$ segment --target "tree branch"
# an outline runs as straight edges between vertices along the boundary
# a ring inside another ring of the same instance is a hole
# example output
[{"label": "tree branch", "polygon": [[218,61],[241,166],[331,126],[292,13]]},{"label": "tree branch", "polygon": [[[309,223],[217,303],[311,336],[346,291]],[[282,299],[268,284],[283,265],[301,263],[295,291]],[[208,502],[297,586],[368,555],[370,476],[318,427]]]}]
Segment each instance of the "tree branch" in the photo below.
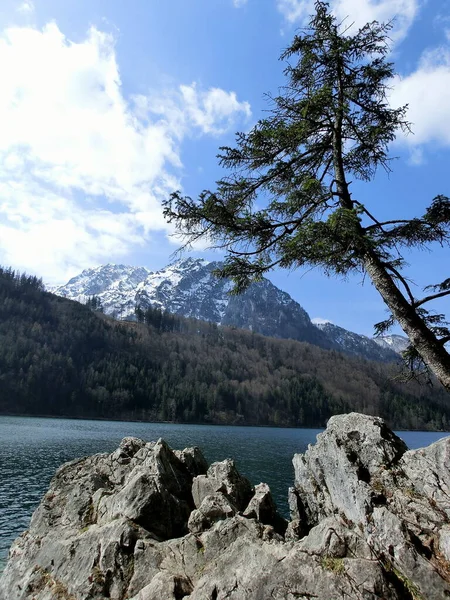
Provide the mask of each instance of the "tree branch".
[{"label": "tree branch", "polygon": [[432,295],[428,296],[418,301],[414,302],[414,307],[416,308],[430,301],[450,294],[450,290],[448,290]]},{"label": "tree branch", "polygon": [[[371,218],[376,221],[376,223],[365,228],[365,231],[368,231],[372,229],[378,228],[382,229],[383,227],[387,225],[402,224],[406,224],[410,222],[410,220],[404,219],[392,220],[383,222],[379,222],[367,212],[365,213]],[[425,224],[425,220],[421,223]]]},{"label": "tree branch", "polygon": [[406,280],[397,269],[388,263],[383,263],[386,269],[390,270],[395,276],[403,285],[404,286],[411,303],[412,306],[416,305],[415,304],[415,299],[408,284]]}]

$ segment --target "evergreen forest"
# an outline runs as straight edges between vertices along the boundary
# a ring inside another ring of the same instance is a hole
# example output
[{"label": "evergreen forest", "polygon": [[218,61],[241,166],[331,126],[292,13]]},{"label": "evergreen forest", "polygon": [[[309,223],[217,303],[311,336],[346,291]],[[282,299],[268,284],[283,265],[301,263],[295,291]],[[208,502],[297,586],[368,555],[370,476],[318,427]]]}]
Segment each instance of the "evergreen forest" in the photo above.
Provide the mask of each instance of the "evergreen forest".
[{"label": "evergreen forest", "polygon": [[246,331],[194,320],[179,318],[156,309],[138,310],[136,322],[119,322],[103,314],[94,300],[87,306],[48,293],[38,278],[17,273],[3,267],[0,271],[0,414],[11,414],[224,424],[321,427],[332,414],[353,411],[382,416],[394,429],[450,429],[450,396],[438,383],[431,387],[412,381],[404,383],[397,379],[399,366],[366,361],[297,341],[273,339]]}]

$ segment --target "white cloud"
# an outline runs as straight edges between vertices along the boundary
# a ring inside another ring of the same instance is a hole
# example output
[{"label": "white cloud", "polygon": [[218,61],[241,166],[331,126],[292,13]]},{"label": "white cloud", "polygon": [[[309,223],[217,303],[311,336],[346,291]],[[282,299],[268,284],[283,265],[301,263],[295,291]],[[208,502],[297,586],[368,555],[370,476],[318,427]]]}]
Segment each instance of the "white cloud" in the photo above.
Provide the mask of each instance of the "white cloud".
[{"label": "white cloud", "polygon": [[[381,22],[385,22],[395,19],[392,38],[397,41],[403,39],[406,35],[419,10],[419,0],[331,0],[330,4],[333,12],[339,20],[345,20],[349,24],[353,23],[358,27],[375,20]],[[314,12],[314,0],[277,0],[277,7],[287,21],[293,24],[304,24]]]},{"label": "white cloud", "polygon": [[415,166],[422,165],[425,161],[423,148],[419,147],[412,147],[410,150],[409,163],[410,165]]},{"label": "white cloud", "polygon": [[311,319],[311,322],[316,325],[329,324],[327,323],[334,324],[330,320],[318,317]]},{"label": "white cloud", "polygon": [[297,23],[305,21],[314,11],[314,0],[277,0],[277,5],[278,9],[289,23]]},{"label": "white cloud", "polygon": [[27,15],[34,13],[35,8],[34,3],[32,0],[25,0],[18,6],[17,11],[24,14],[29,14]]},{"label": "white cloud", "polygon": [[28,181],[20,185],[0,184],[1,201],[0,211],[7,214],[8,218],[0,223],[0,231],[2,262],[45,275],[48,282],[65,280],[68,276],[97,261],[126,252],[130,244],[142,244],[142,238],[136,234],[136,223],[129,213],[115,214],[106,210],[80,210],[74,201],[63,197],[53,192],[46,191]]},{"label": "white cloud", "polygon": [[213,88],[203,93],[198,91],[195,83],[190,86],[180,86],[181,91],[187,113],[194,124],[198,127],[205,133],[220,135],[230,129],[235,121],[236,115],[240,113],[247,119],[251,117],[251,109],[248,102],[238,102],[235,92],[227,92],[218,88]]},{"label": "white cloud", "polygon": [[239,8],[247,4],[248,0],[233,0],[233,3],[236,8]]},{"label": "white cloud", "polygon": [[423,161],[423,150],[421,146],[431,143],[441,147],[450,145],[450,47],[440,47],[432,51],[425,52],[420,61],[417,69],[408,75],[397,78],[390,96],[391,105],[396,107],[408,104],[407,118],[411,123],[413,134],[401,137],[398,141],[411,147],[412,151],[411,161],[414,165]]},{"label": "white cloud", "polygon": [[194,133],[218,135],[250,115],[249,103],[239,101],[234,93],[215,88],[203,91],[194,84],[181,86],[158,97],[141,95],[127,100],[123,92],[112,36],[92,28],[84,41],[74,43],[67,39],[54,22],[39,30],[29,27],[7,29],[0,40],[0,262],[39,272],[50,280],[61,280],[85,267],[122,256],[136,244],[143,243],[152,232],[170,230],[162,218],[160,200],[179,185],[178,174],[181,167],[180,144],[187,135]]}]

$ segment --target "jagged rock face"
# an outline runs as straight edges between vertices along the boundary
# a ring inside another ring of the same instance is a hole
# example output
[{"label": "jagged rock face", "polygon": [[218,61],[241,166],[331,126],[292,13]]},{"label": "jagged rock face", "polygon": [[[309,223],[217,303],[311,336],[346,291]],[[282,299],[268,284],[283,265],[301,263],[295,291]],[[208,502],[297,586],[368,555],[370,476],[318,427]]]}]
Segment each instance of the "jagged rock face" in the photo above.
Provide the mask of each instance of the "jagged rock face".
[{"label": "jagged rock face", "polygon": [[239,296],[229,296],[232,285],[230,281],[216,278],[213,273],[222,263],[189,258],[176,262],[155,273],[147,269],[111,264],[85,271],[65,285],[50,290],[57,294],[83,303],[93,295],[98,296],[106,313],[122,319],[134,318],[135,307],[159,307],[173,314],[251,330],[267,336],[310,342],[323,348],[338,350],[372,360],[387,361],[398,360],[397,350],[403,350],[407,342],[400,336],[388,336],[374,340],[348,331],[330,323],[314,325],[307,312],[287,294],[265,279],[253,285]]},{"label": "jagged rock face", "polygon": [[190,317],[220,323],[224,316],[229,299],[228,292],[231,288],[230,282],[216,278],[211,274],[218,263],[210,263],[201,259],[185,259],[173,263],[159,272],[150,275],[138,286],[136,294],[136,303],[145,309],[149,306],[158,306],[171,313],[186,317]]},{"label": "jagged rock face", "polygon": [[247,329],[269,336],[311,342],[325,348],[338,348],[319,330],[314,326],[305,310],[286,293],[280,290],[269,281],[264,280],[252,286],[240,296],[229,296],[232,285],[231,281],[216,278],[212,273],[221,263],[189,258],[174,263],[155,273],[142,268],[109,265],[87,270],[64,286],[52,289],[54,293],[82,302],[92,295],[98,296],[106,313],[121,318],[134,318],[135,307],[160,307],[173,314]]},{"label": "jagged rock face", "polygon": [[450,555],[448,547],[450,519],[450,438],[443,439],[424,449],[408,451],[403,441],[390,431],[381,419],[353,413],[330,418],[326,432],[318,436],[317,444],[309,449],[304,455],[295,455],[293,461],[295,472],[295,493],[298,503],[293,516],[303,522],[306,529],[337,515],[346,523],[348,528],[364,538],[370,549],[372,556],[384,564],[387,574],[403,593],[405,598],[435,600],[450,597]]},{"label": "jagged rock face", "polygon": [[222,324],[235,326],[241,328],[250,329],[255,332],[272,337],[310,342],[323,348],[332,349],[338,349],[336,345],[325,335],[313,325],[307,312],[286,293],[280,290],[267,280],[252,285],[243,294],[231,296],[222,319]]},{"label": "jagged rock face", "polygon": [[294,456],[296,482],[289,495],[293,518],[284,536],[268,486],[260,483],[254,490],[229,459],[207,467],[198,448],[173,452],[162,440],[150,443],[127,437],[115,452],[71,462],[59,469],[29,528],[13,545],[0,584],[0,600],[125,600],[202,600],[333,599],[363,600],[442,600],[450,596],[450,437],[418,451],[408,451],[402,441],[386,427],[382,420],[355,414],[332,417],[326,430],[304,455]]},{"label": "jagged rock face", "polygon": [[202,504],[206,496],[219,492],[226,495],[237,509],[243,511],[248,504],[253,494],[253,489],[248,479],[240,475],[236,468],[233,460],[229,459],[224,461],[213,463],[208,469],[206,475],[200,475],[193,479],[192,491],[194,503],[197,508]]},{"label": "jagged rock face", "polygon": [[61,296],[84,303],[89,297],[97,296],[105,302],[105,307],[108,314],[116,313],[125,315],[134,314],[136,288],[151,272],[144,267],[136,267],[124,265],[107,264],[94,268],[84,270],[81,274],[73,278],[65,286],[50,287],[49,291]]},{"label": "jagged rock face", "polygon": [[374,338],[374,340],[380,347],[387,348],[399,354],[406,350],[409,345],[409,340],[405,337],[400,335],[391,335],[385,335]]},{"label": "jagged rock face", "polygon": [[372,338],[349,331],[330,322],[324,323],[315,323],[316,327],[326,334],[329,339],[342,351],[348,354],[359,356],[371,360],[386,362],[391,362],[398,361],[399,357],[398,353],[405,349],[407,343],[402,336],[395,336],[404,342],[403,348],[399,341],[398,344],[390,344],[382,338]]}]

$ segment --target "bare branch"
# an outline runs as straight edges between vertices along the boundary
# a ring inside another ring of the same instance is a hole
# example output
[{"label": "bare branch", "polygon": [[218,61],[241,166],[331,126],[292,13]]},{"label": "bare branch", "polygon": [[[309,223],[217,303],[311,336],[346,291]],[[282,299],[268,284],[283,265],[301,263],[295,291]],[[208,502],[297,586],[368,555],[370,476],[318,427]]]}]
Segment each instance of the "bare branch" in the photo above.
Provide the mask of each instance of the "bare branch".
[{"label": "bare branch", "polygon": [[446,290],[436,294],[428,296],[418,301],[414,302],[414,307],[416,308],[428,302],[438,298],[446,296],[446,295],[450,295],[450,290]]}]

